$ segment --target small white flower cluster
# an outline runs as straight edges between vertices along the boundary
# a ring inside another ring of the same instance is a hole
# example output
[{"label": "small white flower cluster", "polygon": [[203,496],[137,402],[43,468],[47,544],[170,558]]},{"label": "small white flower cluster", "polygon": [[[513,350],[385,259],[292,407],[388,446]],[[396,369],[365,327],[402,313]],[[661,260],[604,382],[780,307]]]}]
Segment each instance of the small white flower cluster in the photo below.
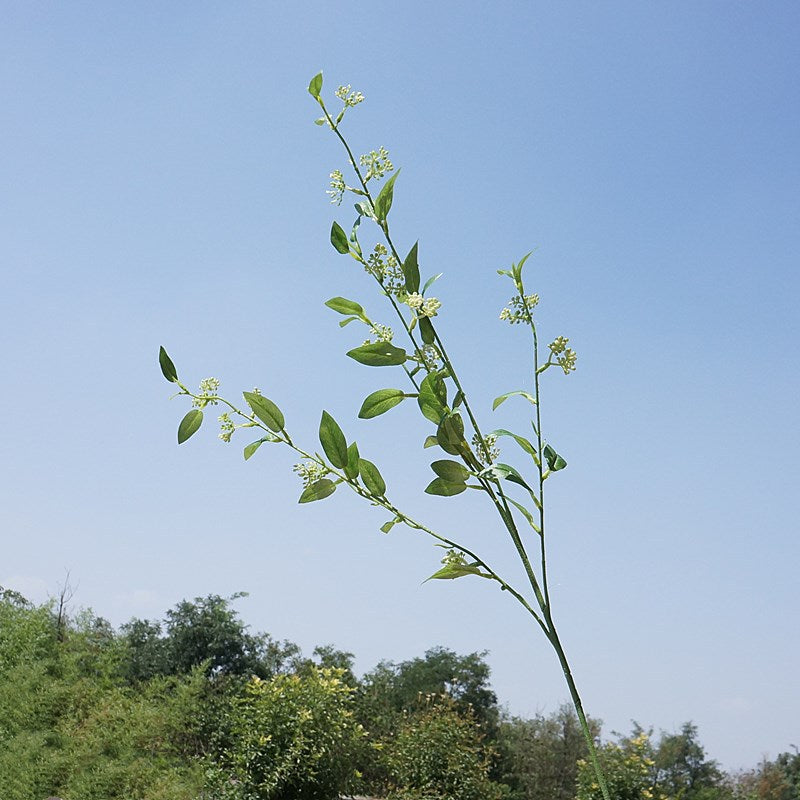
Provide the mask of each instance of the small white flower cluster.
[{"label": "small white flower cluster", "polygon": [[499,319],[508,321],[511,324],[516,324],[520,322],[528,322],[534,309],[539,303],[539,294],[530,294],[523,297],[519,295],[515,295],[509,302],[510,307],[502,308]]},{"label": "small white flower cluster", "polygon": [[308,487],[327,473],[327,470],[321,465],[314,461],[306,460],[293,465],[293,470],[302,479],[304,488]]},{"label": "small white flower cluster", "polygon": [[441,560],[441,563],[447,566],[462,566],[467,564],[466,559],[463,553],[454,549],[450,549]]},{"label": "small white flower cluster", "polygon": [[439,366],[442,359],[441,354],[437,347],[431,344],[425,344],[421,347],[420,353],[423,365],[429,370],[437,369]]},{"label": "small white flower cluster", "polygon": [[192,405],[201,409],[205,408],[208,404],[215,405],[218,401],[212,398],[216,395],[220,385],[220,381],[217,378],[211,377],[205,379],[200,382],[200,395],[192,399]]},{"label": "small white flower cluster", "polygon": [[330,173],[330,184],[331,188],[325,192],[331,197],[331,203],[338,205],[340,205],[342,201],[346,186],[342,172],[337,169]]},{"label": "small white flower cluster", "polygon": [[389,253],[384,245],[377,243],[365,264],[365,270],[376,278],[387,293],[394,296],[400,297],[405,294],[405,278],[400,265],[394,255]]},{"label": "small white flower cluster", "polygon": [[389,153],[384,147],[380,147],[378,151],[373,150],[366,154],[360,156],[360,165],[367,169],[364,178],[364,182],[368,181],[372,178],[380,179],[387,173],[393,171],[394,167],[389,157]]},{"label": "small white flower cluster", "polygon": [[479,460],[486,465],[493,463],[500,457],[500,451],[497,445],[497,435],[493,434],[489,434],[483,437],[483,443],[477,433],[472,436],[472,444],[477,454]]},{"label": "small white flower cluster", "polygon": [[351,85],[344,85],[338,87],[334,94],[344,103],[345,107],[353,107],[365,100],[364,96],[361,92],[355,91],[351,91]]},{"label": "small white flower cluster", "polygon": [[548,345],[556,364],[561,367],[565,375],[576,369],[577,355],[575,351],[567,346],[569,339],[565,337],[559,336],[553,342]]},{"label": "small white flower cluster", "polygon": [[390,327],[376,323],[372,325],[371,330],[372,334],[376,337],[378,341],[387,342],[391,342],[393,338],[393,331]]},{"label": "small white flower cluster", "polygon": [[442,304],[437,298],[425,298],[420,294],[416,292],[411,294],[405,299],[405,303],[421,317],[431,317],[436,316],[438,311]]},{"label": "small white flower cluster", "polygon": [[228,413],[224,413],[217,418],[220,424],[220,429],[219,438],[225,442],[230,442],[232,436],[235,431],[236,426],[231,419]]}]

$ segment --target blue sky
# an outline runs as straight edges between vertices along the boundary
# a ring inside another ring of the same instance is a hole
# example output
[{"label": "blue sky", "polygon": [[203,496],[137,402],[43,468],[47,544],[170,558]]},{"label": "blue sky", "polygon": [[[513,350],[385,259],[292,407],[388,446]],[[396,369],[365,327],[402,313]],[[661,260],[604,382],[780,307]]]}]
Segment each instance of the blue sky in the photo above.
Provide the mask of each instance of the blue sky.
[{"label": "blue sky", "polygon": [[118,622],[158,615],[184,597],[249,591],[237,607],[252,627],[311,646],[328,641],[354,652],[362,670],[383,658],[404,659],[440,643],[462,652],[489,649],[495,689],[513,714],[553,711],[567,696],[554,656],[507,598],[476,581],[421,585],[440,553],[408,531],[377,532],[386,516],[341,493],[322,503],[299,507],[290,454],[263,449],[245,465],[239,443],[220,444],[211,424],[178,449],[174,429],[185,410],[159,374],[155,354],[164,343],[187,383],[215,374],[231,397],[256,385],[283,407],[292,436],[313,448],[321,409],[330,411],[386,476],[393,498],[443,532],[454,531],[513,571],[510,551],[478,497],[432,498],[420,494],[430,477],[425,425],[409,405],[370,422],[355,419],[363,396],[399,379],[344,358],[361,335],[322,306],[331,295],[351,296],[380,318],[380,300],[354,262],[338,257],[327,241],[332,218],[349,225],[351,214],[326,202],[327,173],[346,164],[331,134],[315,126],[307,80],[323,68],[326,93],[348,82],[367,96],[346,126],[357,153],[386,145],[402,173],[396,184],[391,226],[402,251],[419,238],[423,274],[439,273],[440,328],[487,427],[526,426],[521,406],[491,411],[491,398],[525,383],[528,358],[522,333],[497,321],[511,286],[495,274],[534,247],[527,282],[539,294],[542,335],[567,335],[578,352],[578,371],[567,378],[547,374],[544,425],[570,464],[549,487],[550,565],[557,619],[589,712],[622,732],[632,720],[670,730],[694,719],[710,755],[729,767],[748,766],[799,741],[797,539],[798,249],[800,10],[795,3],[681,2],[397,4],[110,3],[4,4],[0,46],[3,206],[0,222],[0,319],[4,379],[0,581],[43,601],[71,571],[77,601]]}]

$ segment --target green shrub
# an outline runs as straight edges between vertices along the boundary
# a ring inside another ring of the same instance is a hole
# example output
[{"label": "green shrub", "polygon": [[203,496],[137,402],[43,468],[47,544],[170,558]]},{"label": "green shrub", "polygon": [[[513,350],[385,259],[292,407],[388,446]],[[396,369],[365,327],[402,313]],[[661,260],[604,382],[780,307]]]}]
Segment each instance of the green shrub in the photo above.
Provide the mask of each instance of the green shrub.
[{"label": "green shrub", "polygon": [[312,667],[301,675],[280,675],[268,681],[253,677],[232,704],[229,747],[208,771],[210,798],[258,798],[262,800],[331,800],[352,787],[357,780],[356,759],[364,735],[353,714],[353,691],[343,680],[344,670]]},{"label": "green shrub", "polygon": [[405,716],[403,724],[395,736],[388,739],[384,745],[384,755],[393,786],[389,794],[391,800],[498,800],[506,795],[505,788],[489,779],[492,752],[484,747],[482,734],[471,711],[459,714],[452,699],[442,697],[431,700],[427,707]]}]

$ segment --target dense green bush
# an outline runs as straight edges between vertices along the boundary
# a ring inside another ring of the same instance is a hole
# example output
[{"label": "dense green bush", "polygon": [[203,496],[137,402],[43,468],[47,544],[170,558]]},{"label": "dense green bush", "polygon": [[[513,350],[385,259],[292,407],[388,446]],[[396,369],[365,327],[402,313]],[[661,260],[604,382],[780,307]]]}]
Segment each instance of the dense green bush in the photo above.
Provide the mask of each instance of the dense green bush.
[{"label": "dense green bush", "polygon": [[304,669],[303,675],[279,675],[267,682],[254,676],[245,686],[242,694],[234,699],[231,710],[231,744],[209,770],[211,797],[269,800],[333,800],[357,783],[356,763],[364,735],[363,728],[354,720],[352,690],[344,681],[344,670],[327,668]]},{"label": "dense green bush", "polygon": [[485,746],[483,735],[471,711],[459,713],[453,700],[446,697],[430,698],[426,707],[414,713],[404,715],[403,723],[395,735],[387,739],[382,749],[392,784],[389,795],[392,800],[498,800],[506,795],[505,788],[489,779],[492,751]]}]

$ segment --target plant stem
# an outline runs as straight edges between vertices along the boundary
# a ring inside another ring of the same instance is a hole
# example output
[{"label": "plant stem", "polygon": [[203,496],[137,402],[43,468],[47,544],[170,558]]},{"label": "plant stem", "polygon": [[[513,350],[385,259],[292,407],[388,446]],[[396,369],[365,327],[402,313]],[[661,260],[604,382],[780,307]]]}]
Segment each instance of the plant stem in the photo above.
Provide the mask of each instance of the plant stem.
[{"label": "plant stem", "polygon": [[594,741],[570,667],[551,616],[549,610],[545,610],[545,616],[549,630],[546,635],[556,653],[568,686],[572,701],[582,729],[587,745],[589,756],[591,762],[602,793],[605,800],[611,800],[611,798],[604,773],[600,764]]}]

